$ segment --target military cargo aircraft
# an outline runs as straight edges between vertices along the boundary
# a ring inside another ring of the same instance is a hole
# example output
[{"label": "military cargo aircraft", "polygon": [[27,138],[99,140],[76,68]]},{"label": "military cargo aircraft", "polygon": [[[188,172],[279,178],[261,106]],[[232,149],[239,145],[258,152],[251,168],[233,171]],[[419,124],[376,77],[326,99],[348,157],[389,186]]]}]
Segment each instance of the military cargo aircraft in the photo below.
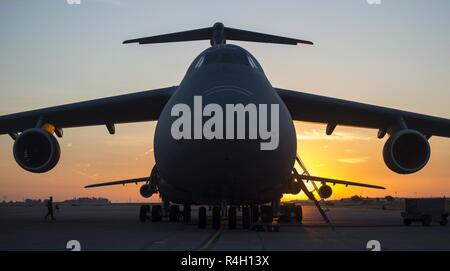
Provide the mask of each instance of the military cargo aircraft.
[{"label": "military cargo aircraft", "polygon": [[[383,150],[384,161],[389,169],[400,174],[411,174],[420,170],[428,163],[430,156],[429,138],[433,136],[450,137],[450,120],[441,118],[273,87],[255,57],[243,48],[226,42],[230,40],[291,45],[303,44],[314,45],[310,41],[295,39],[225,27],[222,23],[216,23],[211,27],[181,32],[128,40],[123,43],[153,44],[158,43],[209,40],[211,45],[194,59],[181,83],[176,86],[40,109],[0,117],[0,134],[9,134],[14,140],[13,153],[18,165],[29,172],[38,173],[48,172],[57,165],[60,157],[60,148],[56,137],[63,137],[63,129],[84,126],[105,125],[111,135],[115,133],[115,124],[150,121],[157,121],[153,144],[156,163],[150,175],[142,178],[94,184],[86,187],[94,187],[132,183],[143,183],[140,192],[145,199],[158,192],[164,202],[173,204],[169,208],[169,218],[177,221],[181,212],[177,204],[184,205],[182,213],[185,221],[191,221],[191,204],[212,206],[213,228],[220,227],[220,206],[228,205],[229,228],[236,227],[237,207],[242,209],[242,225],[248,229],[252,220],[260,219],[270,222],[273,218],[273,207],[277,206],[283,194],[305,192],[310,199],[314,201],[326,220],[325,215],[313,193],[308,190],[306,183],[311,181],[322,200],[332,196],[331,185],[338,184],[383,189],[379,186],[310,176],[297,154],[297,140],[293,120],[327,124],[325,133],[331,137],[337,125],[377,129],[379,139],[389,136]],[[151,215],[153,221],[162,220],[162,205],[152,206]],[[204,228],[207,220],[205,207],[200,207],[198,221],[199,227]],[[140,214],[141,220],[146,220],[150,207],[143,205]],[[295,210],[296,220],[301,220],[301,206],[297,206]],[[294,166],[297,161],[304,171],[301,175]]]}]

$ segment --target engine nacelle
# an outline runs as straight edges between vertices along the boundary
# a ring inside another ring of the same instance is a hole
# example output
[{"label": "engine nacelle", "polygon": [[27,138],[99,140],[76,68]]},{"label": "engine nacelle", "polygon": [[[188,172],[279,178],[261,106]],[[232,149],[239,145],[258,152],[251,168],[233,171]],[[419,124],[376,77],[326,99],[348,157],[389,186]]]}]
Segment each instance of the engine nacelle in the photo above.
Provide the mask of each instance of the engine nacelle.
[{"label": "engine nacelle", "polygon": [[292,175],[286,184],[285,189],[284,187],[283,193],[287,194],[291,194],[296,195],[300,193],[301,192],[301,188],[299,183],[297,181],[293,175]]},{"label": "engine nacelle", "polygon": [[323,199],[327,199],[331,197],[332,195],[332,188],[329,186],[324,184],[320,187],[318,192],[319,196]]},{"label": "engine nacelle", "polygon": [[425,136],[419,132],[414,130],[407,129],[401,130],[393,134],[386,143],[383,150],[383,157],[388,168],[397,173],[402,174],[409,174],[414,173],[422,169],[428,162],[431,154],[429,142]]},{"label": "engine nacelle", "polygon": [[151,188],[150,184],[145,184],[141,186],[140,191],[140,195],[145,198],[149,198],[154,194],[157,192],[155,190]]},{"label": "engine nacelle", "polygon": [[56,138],[51,134],[45,130],[37,128],[33,128],[25,131],[16,139],[13,148],[14,157],[17,163],[24,169],[30,172],[37,173],[44,173],[49,171],[54,168],[59,161],[60,155],[60,147]]}]

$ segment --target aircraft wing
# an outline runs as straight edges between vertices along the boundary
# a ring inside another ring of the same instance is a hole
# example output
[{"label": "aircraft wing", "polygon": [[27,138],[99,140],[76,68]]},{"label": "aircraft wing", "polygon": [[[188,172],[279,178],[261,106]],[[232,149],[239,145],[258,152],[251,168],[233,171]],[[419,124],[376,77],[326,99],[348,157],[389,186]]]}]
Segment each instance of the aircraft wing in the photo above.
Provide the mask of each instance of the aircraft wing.
[{"label": "aircraft wing", "polygon": [[334,185],[337,184],[341,184],[347,186],[356,186],[369,188],[380,189],[386,189],[385,187],[367,184],[354,182],[339,180],[332,179],[328,178],[319,177],[307,175],[299,175],[301,179],[308,181],[315,181],[323,183],[330,183]]},{"label": "aircraft wing", "polygon": [[0,134],[14,133],[21,132],[27,129],[36,127],[39,120],[43,120],[47,123],[51,124],[57,128],[65,128],[85,126],[104,125],[109,125],[119,123],[125,123],[157,120],[166,103],[174,92],[177,87],[170,87],[166,88],[158,89],[110,97],[46,108],[2,116],[0,116]]},{"label": "aircraft wing", "polygon": [[403,120],[407,127],[418,131],[428,137],[435,136],[450,137],[450,119],[447,119],[425,115],[388,108],[333,98],[276,88],[277,93],[284,102],[291,114],[293,120],[321,123],[336,125],[371,128],[387,131],[391,128],[395,127]]},{"label": "aircraft wing", "polygon": [[90,188],[106,186],[121,185],[123,185],[133,183],[138,184],[136,183],[142,182],[146,182],[150,180],[150,177],[144,177],[140,178],[132,179],[116,181],[108,182],[93,184],[85,186],[85,188]]}]

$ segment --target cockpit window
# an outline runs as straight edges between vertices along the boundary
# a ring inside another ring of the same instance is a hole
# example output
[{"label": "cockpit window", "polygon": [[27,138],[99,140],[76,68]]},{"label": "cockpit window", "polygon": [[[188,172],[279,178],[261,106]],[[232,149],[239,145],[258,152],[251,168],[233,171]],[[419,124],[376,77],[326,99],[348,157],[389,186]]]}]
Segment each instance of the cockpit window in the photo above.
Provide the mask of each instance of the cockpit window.
[{"label": "cockpit window", "polygon": [[205,65],[216,64],[226,63],[231,64],[241,64],[249,66],[249,62],[246,58],[246,55],[240,52],[234,52],[231,50],[227,50],[229,51],[214,52],[210,52],[205,54],[205,59],[203,64]]},{"label": "cockpit window", "polygon": [[261,70],[261,69],[258,63],[251,55],[246,52],[242,50],[238,50],[233,48],[219,48],[215,50],[208,50],[200,55],[192,64],[190,68],[194,70],[199,69],[204,66],[216,64],[233,64],[244,65],[253,69],[257,70]]},{"label": "cockpit window", "polygon": [[220,54],[213,52],[209,52],[211,53],[206,53],[205,58],[205,65],[215,64],[222,63],[221,58],[220,60],[221,56],[222,55],[218,55]]}]

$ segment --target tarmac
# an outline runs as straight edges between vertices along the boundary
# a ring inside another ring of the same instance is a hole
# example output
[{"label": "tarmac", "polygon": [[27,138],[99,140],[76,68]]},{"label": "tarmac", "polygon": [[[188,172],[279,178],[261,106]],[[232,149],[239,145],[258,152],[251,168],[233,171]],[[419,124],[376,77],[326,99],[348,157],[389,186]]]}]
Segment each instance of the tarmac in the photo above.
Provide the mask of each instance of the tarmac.
[{"label": "tarmac", "polygon": [[243,229],[239,224],[237,229],[231,230],[227,228],[226,219],[222,219],[223,227],[213,231],[210,220],[207,229],[198,229],[196,220],[198,207],[193,207],[192,222],[188,224],[168,222],[167,218],[161,222],[146,222],[142,223],[138,221],[139,205],[129,204],[114,204],[103,206],[60,206],[60,210],[55,210],[55,221],[43,220],[46,210],[44,206],[0,206],[0,251],[28,250],[37,251],[67,251],[67,243],[71,240],[77,240],[81,246],[81,250],[92,251],[193,251],[197,250],[214,251],[366,251],[369,241],[373,240],[380,245],[380,249],[386,251],[409,250],[431,250],[435,251],[450,250],[450,226],[442,226],[435,224],[425,227],[418,223],[409,227],[403,226],[399,210],[385,210],[360,206],[352,207],[331,207],[327,213],[334,225],[334,230],[322,220],[317,210],[312,206],[303,206],[304,219],[303,223],[280,223],[280,232],[259,232]]}]

